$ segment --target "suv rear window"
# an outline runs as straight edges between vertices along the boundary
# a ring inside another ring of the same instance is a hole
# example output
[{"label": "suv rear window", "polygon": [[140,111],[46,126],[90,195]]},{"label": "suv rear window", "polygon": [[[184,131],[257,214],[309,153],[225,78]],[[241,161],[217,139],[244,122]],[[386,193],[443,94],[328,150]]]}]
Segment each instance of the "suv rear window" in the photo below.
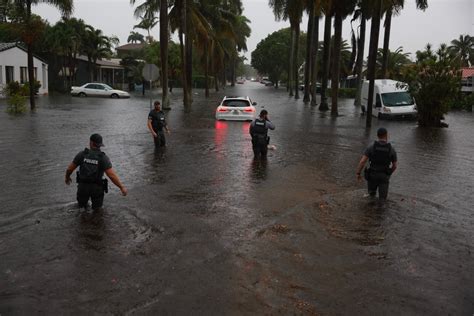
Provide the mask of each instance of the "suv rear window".
[{"label": "suv rear window", "polygon": [[250,105],[250,103],[248,101],[244,100],[226,100],[223,102],[223,106],[232,107],[249,107]]}]

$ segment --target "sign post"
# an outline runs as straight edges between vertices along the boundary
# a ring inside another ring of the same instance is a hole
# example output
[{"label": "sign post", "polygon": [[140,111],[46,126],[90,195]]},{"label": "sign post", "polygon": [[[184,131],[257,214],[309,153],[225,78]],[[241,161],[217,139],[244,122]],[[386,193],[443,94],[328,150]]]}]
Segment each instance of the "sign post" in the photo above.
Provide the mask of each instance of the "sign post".
[{"label": "sign post", "polygon": [[152,82],[157,80],[159,77],[159,71],[158,67],[154,64],[145,64],[143,70],[142,69],[142,74],[145,80],[149,81],[150,87],[150,111],[152,108]]}]

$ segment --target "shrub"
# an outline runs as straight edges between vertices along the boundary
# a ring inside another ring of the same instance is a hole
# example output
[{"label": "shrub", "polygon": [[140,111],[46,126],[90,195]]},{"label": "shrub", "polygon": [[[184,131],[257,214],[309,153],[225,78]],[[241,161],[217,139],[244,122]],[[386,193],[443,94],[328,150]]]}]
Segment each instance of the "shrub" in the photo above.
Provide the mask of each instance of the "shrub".
[{"label": "shrub", "polygon": [[17,81],[8,83],[4,89],[4,93],[7,97],[7,107],[6,111],[10,114],[16,115],[21,114],[26,112],[26,100],[29,93],[29,89],[27,85],[21,85]]}]

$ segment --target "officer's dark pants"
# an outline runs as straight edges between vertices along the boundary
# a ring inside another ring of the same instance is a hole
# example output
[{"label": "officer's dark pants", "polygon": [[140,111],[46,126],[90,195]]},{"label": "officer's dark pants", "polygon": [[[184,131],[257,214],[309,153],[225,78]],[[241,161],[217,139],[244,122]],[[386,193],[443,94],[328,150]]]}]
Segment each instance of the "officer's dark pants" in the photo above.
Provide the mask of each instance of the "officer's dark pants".
[{"label": "officer's dark pants", "polygon": [[162,147],[166,146],[166,140],[165,135],[163,131],[158,131],[157,133],[156,131],[157,137],[154,137],[155,148],[156,147]]},{"label": "officer's dark pants", "polygon": [[268,147],[267,143],[262,144],[257,142],[258,141],[252,141],[252,145],[254,154],[254,157],[257,158],[262,157],[260,158],[264,159],[267,157]]},{"label": "officer's dark pants", "polygon": [[380,199],[386,199],[388,194],[389,182],[390,176],[388,175],[384,172],[375,172],[371,171],[369,175],[368,182],[368,192],[370,196],[375,196],[378,188],[378,190]]},{"label": "officer's dark pants", "polygon": [[104,191],[103,186],[98,184],[92,183],[78,183],[77,200],[80,207],[86,207],[90,197],[92,204],[92,209],[96,210],[102,207],[103,203],[104,195]]}]

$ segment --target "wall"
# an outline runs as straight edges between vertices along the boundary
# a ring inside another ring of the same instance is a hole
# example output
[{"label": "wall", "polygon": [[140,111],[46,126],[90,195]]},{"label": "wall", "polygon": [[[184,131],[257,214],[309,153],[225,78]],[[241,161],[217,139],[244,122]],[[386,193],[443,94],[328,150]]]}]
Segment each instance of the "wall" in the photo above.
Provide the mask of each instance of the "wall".
[{"label": "wall", "polygon": [[[14,66],[14,81],[20,82],[20,67],[27,67],[27,53],[21,49],[17,47],[13,47],[13,48],[0,52],[0,65],[1,71],[0,80],[0,91],[5,86],[6,82],[6,66]],[[39,90],[39,94],[43,95],[48,93],[48,77],[47,73],[48,65],[44,63],[40,60],[34,57],[34,65],[37,69],[37,80],[42,84]]]}]

